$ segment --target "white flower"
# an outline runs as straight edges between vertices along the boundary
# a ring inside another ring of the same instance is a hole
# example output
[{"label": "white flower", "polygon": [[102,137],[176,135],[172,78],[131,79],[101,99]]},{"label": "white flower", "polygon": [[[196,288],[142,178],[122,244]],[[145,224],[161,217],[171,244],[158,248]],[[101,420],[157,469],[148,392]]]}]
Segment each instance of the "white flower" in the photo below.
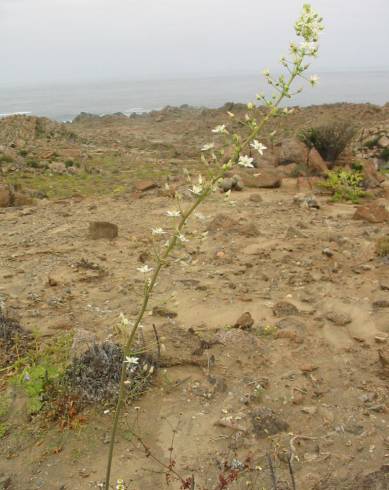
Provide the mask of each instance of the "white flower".
[{"label": "white flower", "polygon": [[263,70],[262,73],[265,77],[269,77],[270,75],[270,70],[267,68]]},{"label": "white flower", "polygon": [[194,215],[194,216],[200,220],[205,220],[206,218],[203,213],[199,212],[195,212]]},{"label": "white flower", "polygon": [[126,356],[125,360],[124,362],[131,365],[138,365],[139,361],[139,358],[137,357]]},{"label": "white flower", "polygon": [[162,235],[167,233],[161,228],[159,227],[155,228],[152,229],[152,234],[155,235]]},{"label": "white flower", "polygon": [[203,189],[202,185],[200,184],[195,184],[195,186],[194,184],[190,190],[189,188],[190,192],[191,192],[196,195],[200,195],[202,193]]},{"label": "white flower", "polygon": [[208,151],[214,148],[214,143],[208,143],[202,146],[201,151],[206,152],[204,151]]},{"label": "white flower", "polygon": [[125,490],[124,481],[122,479],[118,479],[116,485],[116,490]]},{"label": "white flower", "polygon": [[168,217],[179,217],[181,215],[180,211],[175,210],[173,211],[167,211],[166,214]]},{"label": "white flower", "polygon": [[138,271],[142,273],[147,273],[152,272],[153,269],[148,266],[149,265],[145,265],[136,269],[138,270]]},{"label": "white flower", "polygon": [[319,83],[319,77],[316,75],[311,75],[309,81],[313,87],[314,86]]},{"label": "white flower", "polygon": [[120,313],[120,321],[123,326],[128,327],[131,323],[125,316],[123,313]]},{"label": "white flower", "polygon": [[189,241],[182,233],[178,233],[177,235],[177,239],[184,243],[184,242],[188,242]]},{"label": "white flower", "polygon": [[212,131],[213,133],[218,134],[222,134],[227,132],[226,127],[226,125],[219,125],[212,129]]},{"label": "white flower", "polygon": [[267,147],[265,146],[257,140],[254,140],[251,144],[250,146],[257,151],[261,155],[263,155],[263,151],[267,149]]},{"label": "white flower", "polygon": [[253,168],[254,166],[252,163],[254,159],[246,155],[245,156],[241,156],[238,161],[238,165],[249,168]]},{"label": "white flower", "polygon": [[199,174],[198,180],[198,184],[194,184],[190,190],[189,188],[190,192],[191,192],[196,195],[200,195],[203,191],[203,177],[200,175]]}]

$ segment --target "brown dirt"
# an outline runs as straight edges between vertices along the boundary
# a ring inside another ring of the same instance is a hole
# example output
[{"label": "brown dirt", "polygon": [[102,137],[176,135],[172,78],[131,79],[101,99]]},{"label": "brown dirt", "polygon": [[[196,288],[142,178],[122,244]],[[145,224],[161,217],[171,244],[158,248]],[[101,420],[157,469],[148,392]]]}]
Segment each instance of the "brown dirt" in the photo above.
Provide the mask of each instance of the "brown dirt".
[{"label": "brown dirt", "polygon": [[[249,190],[233,193],[231,204],[225,204],[223,195],[215,194],[191,221],[188,246],[174,253],[174,259],[162,275],[144,322],[145,343],[155,351],[154,323],[162,345],[161,364],[149,388],[140,399],[127,405],[122,417],[113,466],[113,478],[123,478],[132,490],[150,490],[181,487],[177,482],[168,487],[163,468],[144,452],[129,428],[139,434],[155,456],[169,465],[173,432],[175,469],[185,477],[195,474],[198,488],[216,489],[225,464],[249,461],[252,468],[228,488],[272,488],[266,454],[272,454],[278,478],[288,481],[287,454],[292,452],[297,489],[387,489],[387,468],[389,454],[388,373],[377,352],[387,346],[389,330],[389,308],[373,307],[373,303],[389,298],[389,291],[380,286],[389,274],[389,261],[376,255],[375,240],[389,232],[389,223],[371,224],[354,220],[355,205],[329,203],[325,197],[317,197],[321,209],[302,207],[292,199],[296,191],[292,188]],[[136,270],[144,261],[151,227],[170,225],[165,213],[175,202],[156,188],[141,194],[141,200],[129,193],[116,197],[98,196],[42,201],[35,207],[7,208],[0,211],[0,300],[23,327],[39,331],[43,341],[80,328],[93,333],[99,340],[120,338],[115,328],[121,311],[131,318],[137,313],[142,296],[142,275]],[[13,489],[96,489],[103,480],[111,420],[111,407],[97,406],[84,410],[84,421],[77,428],[61,430],[58,425],[27,418],[17,389],[11,386],[10,430],[0,440],[0,472],[11,477]],[[113,222],[119,229],[118,238],[94,240],[89,237],[89,222]],[[142,118],[137,130],[147,140],[154,131],[161,139],[153,119],[149,127]],[[255,322],[249,328],[232,328],[247,311]],[[97,137],[112,145],[113,129],[108,126]],[[177,313],[169,317],[151,314],[156,305]],[[93,134],[93,127],[83,128],[83,138]],[[352,318],[340,326],[334,318]],[[208,238],[201,241],[196,237],[208,230]],[[176,121],[168,131],[181,131]],[[95,268],[79,267],[88,260]],[[223,213],[228,219],[213,219]]]}]

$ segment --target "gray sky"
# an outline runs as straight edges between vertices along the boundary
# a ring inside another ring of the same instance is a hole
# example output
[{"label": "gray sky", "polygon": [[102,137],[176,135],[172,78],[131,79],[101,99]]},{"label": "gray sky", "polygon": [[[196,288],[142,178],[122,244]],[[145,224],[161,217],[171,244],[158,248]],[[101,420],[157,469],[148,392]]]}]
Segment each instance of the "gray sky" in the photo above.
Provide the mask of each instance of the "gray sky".
[{"label": "gray sky", "polygon": [[[293,23],[301,8],[304,0],[0,0],[0,83],[22,85],[33,82],[48,81],[116,80],[175,77],[197,75],[240,74],[257,73],[264,67],[275,67],[281,55],[286,54],[289,41],[293,36]],[[389,0],[315,0],[311,3],[325,18],[326,30],[322,37],[319,59],[314,67],[316,71],[360,69],[389,69]]]}]

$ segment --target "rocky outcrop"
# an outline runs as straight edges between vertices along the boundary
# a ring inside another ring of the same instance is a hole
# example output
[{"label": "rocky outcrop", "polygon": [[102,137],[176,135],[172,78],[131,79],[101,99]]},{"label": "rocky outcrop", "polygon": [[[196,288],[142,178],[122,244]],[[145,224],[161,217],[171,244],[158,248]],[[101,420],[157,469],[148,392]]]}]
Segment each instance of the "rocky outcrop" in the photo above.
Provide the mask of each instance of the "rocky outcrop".
[{"label": "rocky outcrop", "polygon": [[16,190],[10,185],[4,183],[0,183],[0,208],[4,208],[13,206],[17,206],[32,205],[35,203],[34,199],[27,195],[22,192]]},{"label": "rocky outcrop", "polygon": [[372,202],[365,205],[359,206],[356,211],[353,217],[355,219],[363,220],[372,223],[378,223],[389,222],[389,212],[383,204],[375,202]]},{"label": "rocky outcrop", "polygon": [[299,140],[295,138],[287,138],[282,141],[276,148],[277,159],[278,165],[286,165],[292,163],[305,164],[308,159],[309,150],[305,144]]}]

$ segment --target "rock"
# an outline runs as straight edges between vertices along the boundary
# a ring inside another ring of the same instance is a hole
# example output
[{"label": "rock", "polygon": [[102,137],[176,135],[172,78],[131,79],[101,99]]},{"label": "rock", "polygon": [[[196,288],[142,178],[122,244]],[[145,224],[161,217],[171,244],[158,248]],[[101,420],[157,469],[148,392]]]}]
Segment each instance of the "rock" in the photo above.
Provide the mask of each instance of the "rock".
[{"label": "rock", "polygon": [[389,291],[389,278],[381,278],[379,282],[380,283],[380,287],[382,290]]},{"label": "rock", "polygon": [[344,424],[344,428],[345,432],[347,432],[356,436],[363,434],[364,430],[364,426],[354,421],[351,422],[346,424]]},{"label": "rock", "polygon": [[313,148],[309,150],[308,161],[308,167],[313,175],[323,176],[327,175],[327,174],[329,170],[324,160],[321,156],[319,152],[314,148]]},{"label": "rock", "polygon": [[136,191],[140,192],[144,192],[158,187],[158,184],[152,181],[148,180],[140,180],[142,181],[137,181],[134,185]]},{"label": "rock", "polygon": [[350,315],[346,313],[342,313],[333,311],[332,312],[328,312],[326,315],[326,319],[338,326],[344,326],[351,323],[352,319]]},{"label": "rock", "polygon": [[108,239],[112,239],[118,237],[118,226],[114,224],[107,222],[102,222],[99,221],[95,222],[91,222],[89,225],[89,237],[92,239],[102,239],[100,238]]},{"label": "rock", "polygon": [[315,196],[311,195],[306,195],[301,193],[296,195],[295,195],[293,199],[293,202],[297,204],[301,207],[303,208],[307,208],[320,209],[320,206]]},{"label": "rock", "polygon": [[257,437],[266,437],[282,432],[289,430],[289,424],[285,421],[280,418],[274,413],[272,409],[265,407],[261,407],[250,414],[253,427],[253,430]]},{"label": "rock", "polygon": [[223,179],[219,185],[219,186],[223,192],[227,192],[231,190],[240,191],[242,191],[244,187],[241,177],[238,175],[234,175],[231,177],[227,177]]},{"label": "rock", "polygon": [[389,308],[389,299],[383,298],[385,299],[379,299],[374,301],[372,305],[374,309],[385,308]]},{"label": "rock", "polygon": [[278,164],[283,165],[293,163],[303,164],[307,163],[309,150],[304,143],[299,140],[295,138],[288,138],[283,140],[279,147],[277,148],[278,156]]},{"label": "rock", "polygon": [[334,253],[330,248],[326,248],[322,250],[322,254],[328,257],[333,257]]},{"label": "rock", "polygon": [[378,146],[380,146],[382,148],[389,148],[389,137],[385,135],[384,135],[380,137],[377,142]]},{"label": "rock", "polygon": [[301,408],[301,411],[306,414],[313,415],[317,413],[317,407],[315,406],[306,406]]},{"label": "rock", "polygon": [[244,185],[240,176],[238,175],[234,175],[233,178],[234,185],[232,190],[241,191],[244,189]]},{"label": "rock", "polygon": [[291,303],[285,301],[281,301],[281,302],[276,303],[273,308],[273,312],[275,316],[279,317],[290,316],[298,315],[299,313],[298,308],[297,310],[296,306]]},{"label": "rock", "polygon": [[15,192],[13,196],[13,205],[17,207],[20,206],[30,206],[34,204],[35,204],[35,200],[29,196],[19,192]]},{"label": "rock", "polygon": [[249,201],[256,203],[260,203],[264,201],[263,200],[262,196],[258,193],[254,193],[249,196]]},{"label": "rock", "polygon": [[373,202],[365,205],[358,206],[353,217],[355,219],[363,220],[372,223],[381,223],[389,221],[389,213],[386,208],[382,205]]},{"label": "rock", "polygon": [[59,283],[59,278],[55,277],[56,276],[49,275],[48,278],[48,285],[52,287],[56,287]]},{"label": "rock", "polygon": [[[298,175],[305,175],[304,169],[299,169],[299,168],[298,164],[294,163],[290,163],[290,164],[283,165],[279,167],[280,171],[282,172],[282,176],[286,177],[287,178],[291,177],[295,177]],[[283,181],[284,183],[284,178]]]},{"label": "rock", "polygon": [[72,345],[70,351],[70,356],[73,360],[80,358],[83,354],[89,350],[91,346],[95,344],[97,339],[95,334],[91,332],[84,329],[76,329],[74,333]]},{"label": "rock", "polygon": [[381,183],[385,180],[385,176],[378,172],[375,164],[371,161],[365,161],[363,167],[363,174],[364,178],[363,183],[366,188],[373,188],[380,187]]},{"label": "rock", "polygon": [[254,322],[254,320],[249,312],[244,312],[238,319],[233,326],[233,328],[237,328],[245,330],[249,329],[253,326]]},{"label": "rock", "polygon": [[279,173],[271,169],[264,169],[259,172],[248,174],[241,175],[243,185],[249,188],[278,188],[281,186],[282,178]]},{"label": "rock", "polygon": [[11,477],[7,476],[3,476],[1,477],[0,478],[0,490],[11,490],[12,487],[11,486],[12,482]]},{"label": "rock", "polygon": [[152,311],[153,315],[154,316],[158,316],[166,318],[173,318],[177,317],[177,313],[173,311],[169,310],[165,307],[161,306],[155,306]]},{"label": "rock", "polygon": [[12,194],[10,189],[8,185],[4,184],[0,184],[0,208],[3,208],[8,207],[12,205]]},{"label": "rock", "polygon": [[292,316],[287,317],[280,320],[276,323],[276,327],[281,330],[287,329],[290,330],[290,329],[299,333],[304,333],[305,329],[305,324],[299,319]]},{"label": "rock", "polygon": [[388,369],[389,369],[389,346],[385,346],[377,350],[379,360],[383,368]]},{"label": "rock", "polygon": [[219,185],[221,189],[223,192],[227,192],[233,189],[234,184],[234,180],[232,178],[228,178],[226,177],[221,181]]},{"label": "rock", "polygon": [[65,174],[67,171],[67,169],[64,163],[62,162],[54,162],[50,164],[49,165],[48,167],[51,172],[61,174]]}]

